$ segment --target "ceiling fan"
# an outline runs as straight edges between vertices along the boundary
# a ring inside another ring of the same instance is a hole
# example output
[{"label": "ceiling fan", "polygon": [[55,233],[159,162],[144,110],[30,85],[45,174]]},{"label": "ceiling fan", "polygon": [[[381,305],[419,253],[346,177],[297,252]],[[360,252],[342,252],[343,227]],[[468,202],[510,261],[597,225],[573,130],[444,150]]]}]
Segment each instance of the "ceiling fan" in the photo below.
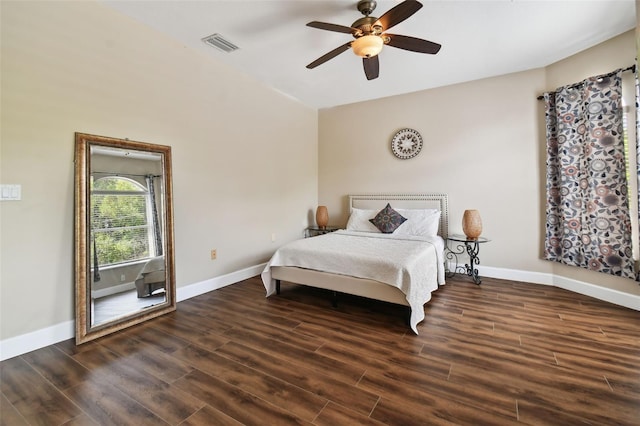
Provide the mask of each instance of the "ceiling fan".
[{"label": "ceiling fan", "polygon": [[379,64],[378,55],[385,44],[397,48],[422,53],[437,54],[442,45],[433,42],[413,37],[386,33],[387,30],[405,20],[422,8],[422,4],[415,0],[406,0],[389,10],[378,19],[370,15],[378,4],[373,0],[360,0],[357,5],[358,10],[365,16],[355,21],[350,27],[316,21],[309,22],[307,26],[324,30],[351,34],[355,39],[336,48],[306,66],[308,69],[312,69],[337,56],[350,48],[359,56],[363,58],[364,71],[368,81],[379,77]]}]

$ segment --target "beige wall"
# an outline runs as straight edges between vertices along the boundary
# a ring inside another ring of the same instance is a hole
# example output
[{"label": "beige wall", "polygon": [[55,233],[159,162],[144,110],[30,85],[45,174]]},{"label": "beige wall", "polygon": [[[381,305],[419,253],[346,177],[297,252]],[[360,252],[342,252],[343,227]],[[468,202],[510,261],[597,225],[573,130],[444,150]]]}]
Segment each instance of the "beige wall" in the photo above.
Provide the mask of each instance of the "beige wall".
[{"label": "beige wall", "polygon": [[[618,279],[573,268],[563,268],[541,259],[544,224],[544,167],[545,161],[543,104],[535,98],[544,91],[553,89],[559,85],[576,82],[592,75],[631,65],[635,55],[635,35],[631,31],[546,69],[539,69],[409,94],[322,110],[319,115],[319,202],[328,206],[331,225],[344,225],[347,218],[347,193],[442,192],[449,194],[450,212],[450,232],[461,232],[461,217],[465,209],[479,209],[483,221],[484,233],[493,241],[482,246],[480,257],[483,266],[547,274],[552,273],[640,295],[640,286],[630,280]],[[390,149],[390,139],[396,131],[406,127],[416,129],[423,135],[424,148],[417,157],[407,160],[396,159]]]},{"label": "beige wall", "polygon": [[[508,268],[531,269],[540,250],[540,238],[532,228],[532,222],[538,227],[540,205],[539,192],[540,180],[538,140],[541,136],[535,118],[542,105],[534,98],[544,87],[544,70],[535,70],[505,76],[320,111],[319,188],[319,202],[328,205],[332,224],[346,224],[346,193],[392,193],[443,192],[449,195],[450,233],[460,233],[462,212],[466,209],[479,209],[483,221],[484,235],[494,240],[482,247],[481,257],[483,264]],[[399,160],[391,153],[390,140],[396,131],[406,127],[418,130],[424,139],[423,149],[417,157],[407,160]]]},{"label": "beige wall", "polygon": [[[73,157],[74,131],[170,145],[173,149],[177,286],[181,287],[266,262],[277,244],[299,237],[317,203],[317,112],[261,86],[216,61],[216,51],[205,57],[95,2],[21,2],[1,1],[1,183],[22,185],[22,201],[1,202],[0,341],[73,319]],[[218,249],[218,261],[208,257],[211,248]],[[271,234],[275,233],[278,241],[271,243]]]}]

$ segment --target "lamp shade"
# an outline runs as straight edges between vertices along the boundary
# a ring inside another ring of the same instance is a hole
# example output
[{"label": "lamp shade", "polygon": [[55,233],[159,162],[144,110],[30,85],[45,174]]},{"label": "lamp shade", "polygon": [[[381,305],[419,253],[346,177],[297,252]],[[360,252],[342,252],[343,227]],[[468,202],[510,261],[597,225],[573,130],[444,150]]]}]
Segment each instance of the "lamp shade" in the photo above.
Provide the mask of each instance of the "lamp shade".
[{"label": "lamp shade", "polygon": [[480,215],[478,210],[465,210],[463,215],[462,224],[464,234],[470,239],[477,239],[481,235],[482,231],[482,223]]},{"label": "lamp shade", "polygon": [[378,36],[374,35],[365,35],[354,40],[351,45],[353,51],[357,56],[369,58],[378,55],[381,51],[384,43],[382,38]]},{"label": "lamp shade", "polygon": [[329,219],[328,215],[328,211],[326,206],[318,206],[316,212],[316,222],[318,226],[322,229],[326,228]]}]

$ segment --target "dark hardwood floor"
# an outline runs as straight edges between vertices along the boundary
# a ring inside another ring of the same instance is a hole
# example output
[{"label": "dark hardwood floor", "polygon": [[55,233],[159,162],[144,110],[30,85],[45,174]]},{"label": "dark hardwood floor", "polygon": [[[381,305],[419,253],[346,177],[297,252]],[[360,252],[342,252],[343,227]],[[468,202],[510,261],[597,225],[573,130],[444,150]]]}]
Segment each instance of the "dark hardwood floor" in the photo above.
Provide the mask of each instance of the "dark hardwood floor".
[{"label": "dark hardwood floor", "polygon": [[503,425],[507,424],[552,425],[640,425],[640,313],[556,288],[485,278],[481,287],[462,279],[450,279],[425,307],[426,319],[419,326],[420,336],[415,336],[404,322],[408,308],[344,296],[337,309],[332,308],[328,293],[283,282],[281,295],[268,298],[258,277],[178,303],[179,311],[78,347],[70,340],[1,362],[1,425],[161,425],[274,425],[297,424],[332,425]]}]

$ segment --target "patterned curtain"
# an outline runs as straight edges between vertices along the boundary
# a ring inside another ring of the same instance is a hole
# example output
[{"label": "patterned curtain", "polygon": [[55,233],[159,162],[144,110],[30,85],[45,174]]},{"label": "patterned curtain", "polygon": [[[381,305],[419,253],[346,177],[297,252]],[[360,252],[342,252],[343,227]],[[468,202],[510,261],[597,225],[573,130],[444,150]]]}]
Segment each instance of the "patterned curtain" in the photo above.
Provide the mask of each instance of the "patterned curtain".
[{"label": "patterned curtain", "polygon": [[147,186],[150,196],[150,200],[152,211],[152,223],[154,235],[155,245],[155,255],[160,256],[163,254],[162,237],[160,230],[160,226],[157,209],[157,205],[154,179],[156,178],[152,175],[145,176]]},{"label": "patterned curtain", "polygon": [[101,277],[99,269],[99,263],[97,251],[95,236],[93,238],[92,236],[93,244],[93,281],[98,283],[101,279]]},{"label": "patterned curtain", "polygon": [[635,278],[631,242],[631,225],[628,205],[624,153],[621,80],[622,69],[613,73],[589,78],[578,84],[564,87],[553,93],[544,93],[547,140],[547,196],[546,219],[545,259],[628,278]]}]

